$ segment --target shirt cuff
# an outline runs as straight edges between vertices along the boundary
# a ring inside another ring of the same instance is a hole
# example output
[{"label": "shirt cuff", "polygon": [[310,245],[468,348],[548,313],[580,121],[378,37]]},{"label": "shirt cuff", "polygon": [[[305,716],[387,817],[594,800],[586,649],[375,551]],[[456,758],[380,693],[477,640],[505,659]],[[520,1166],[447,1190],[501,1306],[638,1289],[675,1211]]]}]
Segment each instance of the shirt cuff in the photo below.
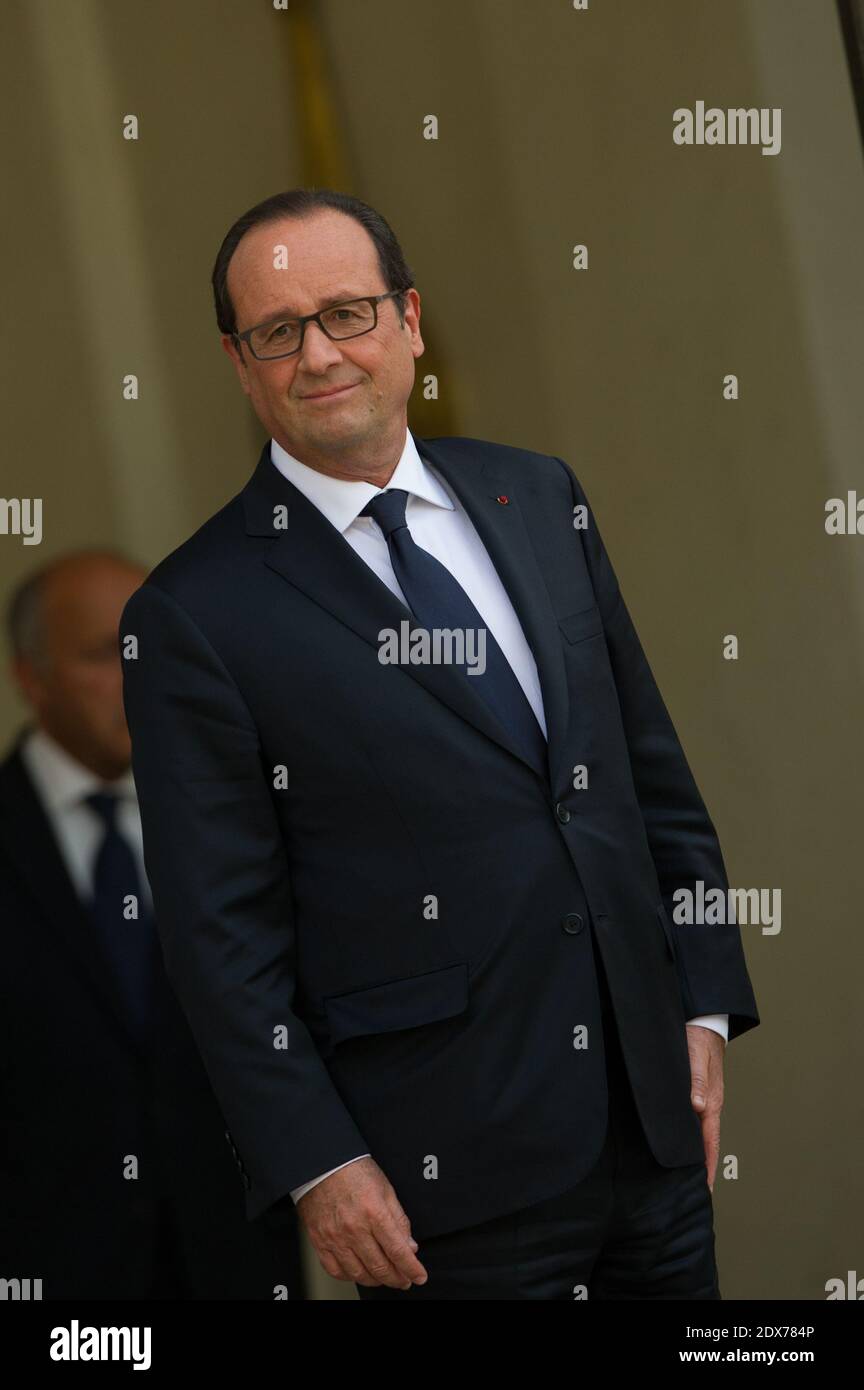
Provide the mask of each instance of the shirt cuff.
[{"label": "shirt cuff", "polygon": [[700,1016],[687,1020],[688,1023],[705,1027],[717,1032],[728,1042],[728,1022],[729,1018],[728,1014],[715,1014],[711,1015]]},{"label": "shirt cuff", "polygon": [[290,1195],[294,1202],[296,1204],[302,1196],[312,1188],[335,1172],[360,1158],[370,1156],[370,1154],[363,1154],[345,1162],[290,1191]]}]

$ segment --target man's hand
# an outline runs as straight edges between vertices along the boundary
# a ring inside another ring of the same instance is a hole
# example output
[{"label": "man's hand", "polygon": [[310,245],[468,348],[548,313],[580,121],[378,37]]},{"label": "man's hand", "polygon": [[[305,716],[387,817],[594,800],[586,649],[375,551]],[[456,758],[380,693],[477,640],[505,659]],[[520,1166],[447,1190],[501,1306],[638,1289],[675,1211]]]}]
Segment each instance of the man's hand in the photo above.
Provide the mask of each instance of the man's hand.
[{"label": "man's hand", "polygon": [[410,1223],[388,1179],[372,1157],[364,1157],[351,1162],[317,1184],[298,1201],[297,1208],[324,1270],[333,1278],[351,1281],[364,1286],[384,1285],[405,1290],[427,1281],[427,1271],[416,1257],[417,1243],[411,1238]]},{"label": "man's hand", "polygon": [[719,1154],[720,1116],[724,1100],[723,1063],[726,1041],[715,1030],[688,1023],[686,1027],[691,1075],[691,1102],[700,1118],[708,1177],[708,1184],[712,1194]]}]

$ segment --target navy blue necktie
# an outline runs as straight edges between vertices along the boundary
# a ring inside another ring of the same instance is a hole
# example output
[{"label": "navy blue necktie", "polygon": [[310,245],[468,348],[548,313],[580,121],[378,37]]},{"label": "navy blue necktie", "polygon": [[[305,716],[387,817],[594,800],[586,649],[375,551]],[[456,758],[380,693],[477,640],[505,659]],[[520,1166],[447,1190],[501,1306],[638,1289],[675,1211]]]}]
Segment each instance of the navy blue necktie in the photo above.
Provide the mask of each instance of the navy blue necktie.
[{"label": "navy blue necktie", "polygon": [[[116,826],[117,796],[109,792],[95,792],[84,798],[105,824],[105,836],[98,850],[94,866],[91,914],[100,934],[129,1023],[139,1040],[146,1044],[151,1035],[155,976],[158,955],[154,921],[145,902],[136,862],[131,847]],[[138,919],[125,915],[125,899],[134,894],[138,905]]]},{"label": "navy blue necktie", "polygon": [[507,732],[514,737],[531,762],[543,770],[546,766],[546,740],[532,708],[509,663],[470,598],[447,568],[414,541],[406,522],[407,490],[389,489],[375,496],[360,513],[375,519],[386,539],[395,576],[418,624],[425,629],[483,630],[485,634],[485,672],[467,676],[467,663],[457,663]]}]

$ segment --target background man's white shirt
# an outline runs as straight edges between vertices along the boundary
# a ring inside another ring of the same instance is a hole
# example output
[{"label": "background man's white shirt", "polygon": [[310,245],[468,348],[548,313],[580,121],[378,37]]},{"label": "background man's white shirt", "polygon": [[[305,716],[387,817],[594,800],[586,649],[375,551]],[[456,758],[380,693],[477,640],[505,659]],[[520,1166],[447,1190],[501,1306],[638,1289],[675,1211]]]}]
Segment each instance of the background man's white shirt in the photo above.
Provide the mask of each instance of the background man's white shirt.
[{"label": "background man's white shirt", "polygon": [[147,907],[152,911],[152,899],[144,865],[142,828],[133,776],[131,768],[118,779],[106,782],[82,765],[41,728],[33,728],[22,741],[21,756],[52,829],[68,873],[79,898],[85,901],[92,899],[95,861],[105,833],[104,821],[83,799],[92,792],[112,792],[119,798],[116,822],[118,831],[125,836],[133,852]]}]

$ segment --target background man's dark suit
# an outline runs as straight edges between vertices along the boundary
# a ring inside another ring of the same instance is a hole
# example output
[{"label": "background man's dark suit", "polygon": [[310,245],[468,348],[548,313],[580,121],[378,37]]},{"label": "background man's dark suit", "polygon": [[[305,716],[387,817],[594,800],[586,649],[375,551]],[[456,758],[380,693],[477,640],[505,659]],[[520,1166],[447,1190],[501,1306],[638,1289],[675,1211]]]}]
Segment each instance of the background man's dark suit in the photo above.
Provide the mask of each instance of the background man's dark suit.
[{"label": "background man's dark suit", "polygon": [[[177,1002],[160,971],[155,1047],[148,1062],[128,1029],[111,984],[97,934],[70,880],[51,828],[19,752],[20,740],[0,767],[0,914],[3,960],[0,993],[0,1235],[4,1278],[42,1278],[44,1298],[148,1298],[155,1278],[162,1296],[272,1299],[274,1285],[287,1285],[290,1298],[303,1297],[297,1230],[286,1224],[283,1238],[249,1226],[243,1210],[242,1189],[213,1094]],[[160,1201],[167,1198],[186,1271],[182,1296],[165,1284],[157,1246]],[[141,1177],[124,1181],[121,1168],[125,1154],[138,1155]]]},{"label": "background man's dark suit", "polygon": [[[691,1106],[685,1018],[728,1012],[730,1039],[759,1023],[737,926],[672,926],[672,892],[702,879],[708,888],[728,886],[718,841],[649,668],[594,522],[574,530],[573,509],[586,498],[562,460],[474,439],[417,440],[419,452],[461,499],[505,584],[537,661],[549,731],[549,765],[531,767],[460,672],[444,665],[388,666],[378,660],[380,630],[398,627],[409,614],[336,531],[269,461],[269,442],[247,487],[155,569],[125,607],[119,634],[138,638],[137,658],[124,661],[124,695],[143,823],[146,861],[170,977],[183,1003],[247,1175],[247,1215],[279,1212],[290,1189],[367,1150],[393,1184],[417,1239],[468,1226],[573,1187],[591,1168],[604,1144],[607,1098],[599,999],[589,928],[602,953],[635,1099],[654,1156],[667,1167],[703,1159],[700,1124]],[[589,788],[573,790],[573,767],[589,769]],[[587,1051],[572,1045],[579,1024],[590,1029]]]}]

